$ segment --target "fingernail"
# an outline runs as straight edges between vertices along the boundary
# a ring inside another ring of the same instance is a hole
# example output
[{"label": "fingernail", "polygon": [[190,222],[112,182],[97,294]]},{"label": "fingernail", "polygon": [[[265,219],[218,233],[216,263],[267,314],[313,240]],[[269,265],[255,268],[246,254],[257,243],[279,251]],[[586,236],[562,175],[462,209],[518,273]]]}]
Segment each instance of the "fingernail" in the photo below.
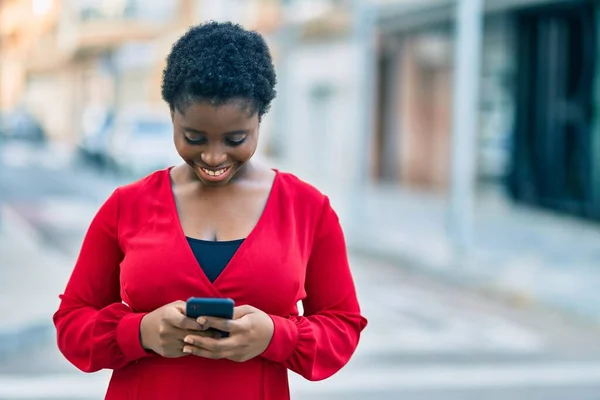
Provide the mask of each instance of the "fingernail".
[{"label": "fingernail", "polygon": [[201,317],[197,319],[197,323],[201,325],[207,324],[206,323],[206,322],[205,318],[204,318]]},{"label": "fingernail", "polygon": [[184,353],[190,354],[192,352],[190,348],[188,347],[184,347],[183,350]]},{"label": "fingernail", "polygon": [[184,342],[189,344],[193,344],[193,340],[189,337],[185,337],[184,340]]}]

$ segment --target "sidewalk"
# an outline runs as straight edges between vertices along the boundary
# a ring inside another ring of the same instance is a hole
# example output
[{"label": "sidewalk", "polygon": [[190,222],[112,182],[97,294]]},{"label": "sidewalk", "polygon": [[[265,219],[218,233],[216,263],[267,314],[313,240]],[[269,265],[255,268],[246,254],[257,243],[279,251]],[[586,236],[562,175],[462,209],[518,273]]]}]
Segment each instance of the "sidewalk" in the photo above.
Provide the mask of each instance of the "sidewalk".
[{"label": "sidewalk", "polygon": [[[549,212],[512,204],[500,195],[488,193],[478,196],[474,219],[475,244],[471,252],[465,256],[455,255],[446,230],[447,204],[443,197],[393,189],[376,188],[367,193],[361,216],[356,224],[356,216],[343,212],[342,222],[353,228],[347,231],[349,247],[355,251],[399,261],[458,284],[510,299],[520,305],[537,306],[567,313],[600,322],[600,226]],[[338,202],[345,211],[345,197],[338,195]]]},{"label": "sidewalk", "polygon": [[[331,197],[345,227],[350,251],[392,260],[396,265],[415,269],[466,287],[515,300],[520,305],[540,305],[569,312],[595,320],[600,320],[600,243],[600,227],[569,218],[512,205],[493,195],[479,198],[475,215],[476,243],[472,253],[467,257],[455,257],[445,229],[446,205],[442,198],[413,192],[378,188],[366,193],[361,216],[351,214],[347,207],[348,194],[328,190],[325,185],[318,186]],[[0,228],[0,316],[0,356],[23,345],[29,345],[36,335],[54,335],[51,318],[58,305],[58,294],[62,292],[75,261],[42,244],[36,232],[9,207],[3,206]]]},{"label": "sidewalk", "polygon": [[43,337],[54,334],[51,317],[58,306],[58,295],[62,292],[71,269],[64,266],[73,264],[49,248],[43,245],[36,233],[7,206],[1,206],[2,217],[0,228],[0,358],[10,352],[16,352],[23,346],[30,346]]},{"label": "sidewalk", "polygon": [[[343,226],[350,252],[383,259],[455,284],[512,302],[516,306],[540,308],[582,318],[595,324],[600,322],[600,225],[563,215],[512,203],[503,195],[489,190],[477,196],[474,213],[474,245],[468,255],[455,254],[447,230],[448,203],[444,195],[421,192],[395,186],[366,186],[358,192],[343,187],[349,182],[334,181],[290,168],[285,161],[268,160],[282,170],[289,171],[310,182],[329,196]],[[357,209],[352,209],[354,203],[361,205]]]}]

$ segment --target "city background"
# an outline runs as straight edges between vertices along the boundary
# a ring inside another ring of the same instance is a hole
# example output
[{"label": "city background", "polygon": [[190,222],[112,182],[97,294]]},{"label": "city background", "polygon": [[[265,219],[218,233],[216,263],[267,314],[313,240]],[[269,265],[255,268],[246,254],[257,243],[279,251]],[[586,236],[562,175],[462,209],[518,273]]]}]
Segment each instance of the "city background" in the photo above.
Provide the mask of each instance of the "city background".
[{"label": "city background", "polygon": [[110,372],[86,375],[77,371],[57,352],[51,319],[92,216],[115,187],[179,162],[173,146],[168,108],[160,98],[161,72],[172,43],[192,25],[209,20],[232,20],[263,34],[271,48],[278,75],[277,98],[262,123],[258,157],[273,166],[297,174],[330,196],[344,227],[361,305],[370,322],[355,357],[343,371],[325,382],[309,383],[290,373],[294,399],[600,400],[600,114],[600,1],[582,0],[0,0],[0,399],[102,399]]}]

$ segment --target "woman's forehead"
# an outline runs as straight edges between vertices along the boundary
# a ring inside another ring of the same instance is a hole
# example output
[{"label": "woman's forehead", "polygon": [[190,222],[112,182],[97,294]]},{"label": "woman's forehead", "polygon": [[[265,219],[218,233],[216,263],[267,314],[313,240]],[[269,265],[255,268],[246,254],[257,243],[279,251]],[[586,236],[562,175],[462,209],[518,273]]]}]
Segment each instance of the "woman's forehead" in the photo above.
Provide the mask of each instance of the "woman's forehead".
[{"label": "woman's forehead", "polygon": [[252,129],[258,122],[258,116],[256,112],[253,112],[238,102],[230,102],[219,105],[214,105],[208,102],[195,102],[180,110],[177,107],[174,111],[174,119],[181,124],[199,131],[212,132],[227,132],[231,131]]}]

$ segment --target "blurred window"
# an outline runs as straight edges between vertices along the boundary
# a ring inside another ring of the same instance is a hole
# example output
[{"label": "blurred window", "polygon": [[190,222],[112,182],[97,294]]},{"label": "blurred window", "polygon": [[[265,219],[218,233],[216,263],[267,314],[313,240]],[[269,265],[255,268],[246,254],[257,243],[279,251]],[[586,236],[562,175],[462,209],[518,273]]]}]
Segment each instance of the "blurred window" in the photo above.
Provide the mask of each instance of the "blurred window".
[{"label": "blurred window", "polygon": [[78,2],[79,8],[79,17],[82,21],[105,20],[136,20],[154,22],[165,22],[171,20],[176,14],[178,3],[171,0],[154,0],[150,1],[142,0],[82,0]]},{"label": "blurred window", "polygon": [[135,123],[134,128],[132,133],[134,137],[137,137],[141,138],[145,136],[148,137],[166,136],[171,134],[172,130],[171,124],[167,121],[139,121]]}]

